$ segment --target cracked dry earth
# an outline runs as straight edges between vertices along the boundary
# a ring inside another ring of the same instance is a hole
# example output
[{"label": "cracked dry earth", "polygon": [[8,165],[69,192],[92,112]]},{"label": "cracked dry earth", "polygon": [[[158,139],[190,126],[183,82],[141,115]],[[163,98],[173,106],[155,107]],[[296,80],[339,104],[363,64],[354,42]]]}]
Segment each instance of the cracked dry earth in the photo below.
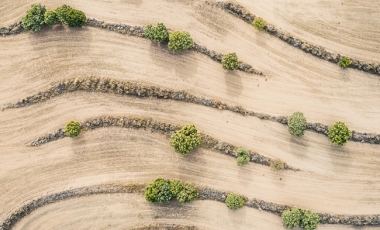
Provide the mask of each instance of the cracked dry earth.
[{"label": "cracked dry earth", "polygon": [[[0,113],[0,222],[30,200],[67,189],[113,182],[149,182],[158,177],[174,178],[193,183],[285,205],[293,205],[318,212],[355,215],[380,214],[380,145],[349,142],[343,147],[333,146],[326,136],[307,131],[303,138],[291,137],[285,125],[183,102],[120,96],[112,94],[73,92],[27,107],[5,110]],[[87,17],[142,26],[150,23],[163,22],[172,30],[187,30],[194,39],[211,49],[222,53],[235,52],[244,60],[265,72],[266,76],[224,71],[218,63],[196,52],[188,51],[173,55],[163,47],[158,47],[145,39],[127,36],[94,28],[70,29],[57,26],[34,33],[25,33],[0,38],[0,104],[4,105],[44,90],[53,83],[77,76],[94,76],[115,78],[120,80],[148,82],[159,86],[188,91],[195,95],[213,98],[251,110],[276,115],[287,115],[302,110],[309,122],[319,122],[330,125],[339,120],[343,121],[352,129],[364,132],[380,133],[380,77],[352,69],[342,70],[335,65],[307,54],[265,33],[257,32],[249,25],[227,13],[209,6],[200,1],[160,0],[78,1],[40,0],[48,9],[67,4],[84,11]],[[279,216],[246,207],[230,212],[223,203],[198,200],[188,204],[151,205],[140,194],[103,194],[65,200],[39,208],[16,224],[14,229],[127,229],[143,225],[168,223],[192,226],[202,229],[284,229]],[[295,34],[299,37],[327,47],[334,51],[369,60],[379,60],[379,20],[380,9],[375,0],[352,0],[333,2],[311,0],[309,4],[290,1],[269,0],[256,3],[246,0],[239,0],[240,4],[279,27]],[[239,168],[233,158],[200,148],[187,156],[179,156],[168,144],[167,138],[155,133],[117,128],[106,128],[89,131],[75,139],[67,138],[34,148],[26,146],[30,141],[63,126],[69,119],[81,121],[103,115],[137,115],[154,117],[165,122],[179,124],[193,123],[200,131],[237,146],[243,146],[272,158],[278,158],[302,171],[272,172],[269,167],[251,163]],[[20,19],[34,1],[20,0],[1,0],[0,25],[4,26]],[[352,226],[335,225],[319,225],[317,229],[358,229]],[[360,229],[376,229],[380,227],[373,226]]]}]

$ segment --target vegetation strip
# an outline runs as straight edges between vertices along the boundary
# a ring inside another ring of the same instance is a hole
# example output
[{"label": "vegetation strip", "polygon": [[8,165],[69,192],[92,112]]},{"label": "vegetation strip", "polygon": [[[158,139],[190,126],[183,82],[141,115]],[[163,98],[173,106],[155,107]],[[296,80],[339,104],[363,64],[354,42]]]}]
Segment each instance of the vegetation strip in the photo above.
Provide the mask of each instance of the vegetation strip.
[{"label": "vegetation strip", "polygon": [[[129,184],[104,184],[67,190],[58,193],[50,194],[31,201],[21,207],[10,215],[0,226],[0,230],[10,230],[17,222],[39,208],[50,204],[69,199],[98,194],[134,193],[140,194],[144,194],[146,185],[141,183],[131,183]],[[321,224],[338,224],[359,226],[372,225],[380,225],[380,215],[338,215],[323,213],[317,213]],[[281,216],[282,212],[291,208],[290,206],[282,205],[253,198],[250,200],[245,197],[241,197],[245,200],[244,205],[248,207],[272,213],[278,216]],[[198,187],[199,196],[198,199],[203,200],[210,200],[222,202],[224,203],[230,193],[225,192],[203,187]]]},{"label": "vegetation strip", "polygon": [[[82,122],[81,129],[83,131],[93,130],[98,128],[111,127],[117,127],[139,129],[149,130],[152,132],[157,132],[168,137],[172,136],[177,131],[181,129],[181,126],[175,124],[171,124],[158,121],[151,118],[135,116],[124,117],[118,116],[103,116],[91,119]],[[213,150],[220,153],[236,158],[238,157],[237,150],[239,148],[231,144],[226,143],[206,134],[201,134],[201,140],[200,147]],[[30,146],[36,147],[49,142],[64,138],[67,136],[62,127],[54,132],[40,137],[30,143]],[[272,162],[275,163],[277,161],[253,151],[249,151],[250,156],[249,160],[252,162],[267,166],[271,166]],[[294,168],[284,163],[283,169],[297,171],[299,171],[299,169]]]},{"label": "vegetation strip", "polygon": [[[143,98],[144,97],[181,101],[229,111],[241,114],[255,117],[265,120],[273,121],[281,124],[288,125],[288,119],[284,116],[271,116],[269,115],[246,110],[240,106],[232,106],[215,99],[210,99],[193,95],[184,91],[179,91],[162,88],[157,86],[134,82],[122,81],[110,78],[90,77],[78,77],[62,81],[54,85],[47,90],[21,100],[15,103],[11,103],[2,109],[18,108],[27,106],[41,102],[62,94],[75,91],[82,91],[97,92],[112,93],[120,95],[130,95]],[[357,142],[376,144],[380,144],[380,134],[362,133],[352,131],[352,135],[349,140]],[[307,123],[306,129],[329,136],[328,135],[329,126],[318,123]]]},{"label": "vegetation strip", "polygon": [[[131,26],[126,24],[106,23],[104,21],[100,21],[95,19],[87,19],[86,24],[84,25],[91,27],[103,29],[113,31],[118,33],[125,34],[132,36],[135,36],[143,38],[147,38],[144,33],[144,27],[140,26]],[[215,51],[207,49],[207,47],[201,45],[193,41],[191,48],[196,51],[209,57],[213,60],[222,63],[223,57],[224,55]],[[24,31],[21,21],[15,23],[10,25],[8,28],[4,27],[0,28],[0,35],[4,36],[9,35],[18,34]],[[264,75],[263,72],[254,68],[250,65],[246,63],[239,61],[237,69],[244,72],[251,73],[259,75]]]},{"label": "vegetation strip", "polygon": [[[373,63],[365,61],[347,57],[341,54],[328,51],[323,47],[312,44],[283,31],[270,24],[265,24],[262,28],[263,30],[295,47],[300,49],[317,57],[339,65],[340,67],[345,68],[347,67],[364,71],[369,73],[374,74],[380,75],[380,63]],[[257,17],[244,7],[236,3],[230,1],[222,2],[216,2],[206,1],[206,4],[220,8],[224,10],[242,20],[252,25],[253,24],[257,29],[257,23],[254,22]]]}]

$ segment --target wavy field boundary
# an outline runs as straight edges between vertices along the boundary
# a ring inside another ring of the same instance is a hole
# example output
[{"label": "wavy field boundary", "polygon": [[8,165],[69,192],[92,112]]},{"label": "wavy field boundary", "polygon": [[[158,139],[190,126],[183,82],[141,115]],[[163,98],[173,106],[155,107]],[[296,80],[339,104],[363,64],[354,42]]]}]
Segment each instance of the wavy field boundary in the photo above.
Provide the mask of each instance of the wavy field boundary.
[{"label": "wavy field boundary", "polygon": [[[147,184],[141,183],[131,183],[127,184],[103,184],[67,190],[40,197],[29,202],[15,211],[6,219],[0,225],[0,230],[9,230],[19,222],[23,218],[39,208],[57,202],[74,198],[99,194],[131,193],[143,194]],[[319,215],[321,224],[338,224],[360,226],[364,226],[368,225],[375,226],[379,226],[380,215],[338,215],[323,213],[316,213]],[[256,209],[261,210],[280,216],[283,211],[292,207],[290,206],[282,205],[253,198],[254,199],[249,199],[246,197],[242,197],[245,201],[245,206]],[[198,200],[209,200],[221,202],[225,202],[228,192],[220,191],[208,188],[198,188],[199,194]]]},{"label": "wavy field boundary", "polygon": [[[97,128],[114,127],[128,128],[149,130],[152,132],[157,132],[166,136],[169,137],[181,128],[180,125],[164,123],[147,117],[130,116],[126,117],[101,116],[97,118],[89,119],[81,123],[81,130],[85,131],[97,129]],[[236,151],[239,147],[228,143],[226,143],[211,136],[203,133],[201,133],[202,139],[200,147],[213,150],[223,154],[237,158],[237,154]],[[39,137],[34,141],[29,144],[35,147],[60,139],[65,138],[66,136],[63,128],[58,128],[55,132]],[[249,151],[250,155],[250,161],[261,165],[270,166],[274,160],[270,158],[253,151]],[[284,163],[284,169],[288,170],[299,171],[299,170]]]},{"label": "wavy field boundary", "polygon": [[[184,91],[177,91],[169,89],[164,89],[157,86],[140,83],[124,81],[119,81],[111,78],[89,77],[87,78],[79,77],[62,81],[54,85],[48,89],[35,95],[30,96],[15,103],[11,103],[5,106],[3,109],[18,108],[27,106],[38,103],[68,92],[81,91],[112,93],[122,95],[130,95],[140,97],[145,97],[163,99],[167,99],[186,102],[205,106],[222,110],[226,110],[244,115],[247,115],[259,118],[263,120],[268,120],[287,125],[287,116],[272,116],[251,111],[249,111],[240,106],[232,106],[215,99],[210,99],[193,95]],[[362,133],[352,130],[352,135],[349,140],[357,142],[373,144],[380,144],[380,134]],[[328,127],[329,126],[318,123],[308,123],[306,129],[323,134],[327,137]]]},{"label": "wavy field boundary", "polygon": [[[347,57],[345,55],[328,51],[324,47],[305,41],[275,27],[274,25],[269,24],[264,27],[263,30],[270,34],[303,51],[321,59],[326,60],[333,63],[338,63],[341,57]],[[253,14],[243,6],[236,3],[230,1],[222,2],[214,2],[206,1],[206,4],[225,10],[229,13],[246,22],[252,25],[253,21],[257,16]],[[369,73],[373,74],[380,75],[380,63],[368,62],[350,57],[352,63],[347,67],[359,70]]]},{"label": "wavy field boundary", "polygon": [[[107,23],[103,21],[100,21],[96,19],[87,19],[86,26],[112,31],[118,33],[125,35],[141,37],[142,38],[146,38],[144,34],[144,28],[141,26],[133,26],[125,24]],[[216,52],[217,51],[210,50],[206,47],[199,44],[193,41],[192,50],[205,55],[209,57],[213,60],[217,62],[221,63],[223,58],[224,54]],[[18,34],[25,31],[22,26],[20,21],[11,25],[7,28],[2,26],[0,29],[0,36],[12,35]],[[238,71],[239,70],[247,73],[261,75],[265,75],[263,72],[254,68],[250,65],[241,61],[239,61]]]}]

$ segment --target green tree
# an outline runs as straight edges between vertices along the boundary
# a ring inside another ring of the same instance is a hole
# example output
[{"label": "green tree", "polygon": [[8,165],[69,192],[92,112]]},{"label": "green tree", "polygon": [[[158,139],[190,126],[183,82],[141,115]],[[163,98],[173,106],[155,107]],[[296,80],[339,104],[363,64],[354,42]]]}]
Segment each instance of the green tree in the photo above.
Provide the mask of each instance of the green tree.
[{"label": "green tree", "polygon": [[232,210],[235,210],[243,206],[244,204],[244,200],[238,195],[233,193],[228,195],[225,201],[227,207]]},{"label": "green tree", "polygon": [[185,155],[192,151],[192,150],[200,145],[201,141],[201,137],[197,130],[195,126],[190,124],[183,126],[181,129],[171,136],[170,144],[175,150],[178,153]]},{"label": "green tree", "polygon": [[44,24],[44,15],[46,11],[46,8],[40,4],[33,4],[30,9],[26,12],[26,14],[21,20],[23,27],[27,30],[36,31],[41,30],[41,29]]},{"label": "green tree", "polygon": [[59,22],[63,24],[68,24],[66,18],[68,11],[70,11],[72,8],[70,6],[66,5],[63,5],[59,7],[56,10],[56,11],[58,19]]},{"label": "green tree", "polygon": [[193,185],[186,183],[183,185],[183,189],[177,194],[177,200],[182,203],[188,203],[198,198],[199,193],[197,187]]},{"label": "green tree", "polygon": [[147,25],[144,29],[144,33],[147,38],[153,41],[161,43],[166,42],[167,42],[169,38],[169,34],[167,29],[165,25],[162,23],[158,23],[156,27],[154,27],[151,25]]},{"label": "green tree", "polygon": [[144,27],[144,33],[145,37],[151,40],[154,40],[155,31],[155,27],[154,27],[150,24]]},{"label": "green tree", "polygon": [[304,130],[306,129],[307,123],[306,119],[303,114],[304,113],[298,112],[294,112],[288,119],[288,129],[290,134],[297,136],[303,136],[304,134]]},{"label": "green tree", "polygon": [[264,28],[267,24],[265,20],[259,17],[255,17],[254,21],[253,22],[254,28],[258,30],[263,30]]},{"label": "green tree", "polygon": [[237,150],[237,164],[238,166],[242,166],[248,163],[250,159],[250,155],[249,151],[243,148],[244,147],[239,147]]},{"label": "green tree", "polygon": [[153,203],[158,202],[163,203],[171,201],[173,197],[173,195],[170,190],[171,186],[170,185],[170,180],[166,179],[158,178],[146,187],[145,192],[145,198],[148,202],[152,202]]},{"label": "green tree", "polygon": [[191,48],[193,44],[193,41],[189,33],[187,32],[175,31],[169,35],[169,40],[168,47],[170,50],[178,52],[179,51],[186,50]]},{"label": "green tree", "polygon": [[349,66],[351,63],[351,59],[347,57],[343,57],[339,60],[338,64],[341,68],[345,68]]},{"label": "green tree", "polygon": [[49,25],[51,26],[56,24],[58,21],[58,19],[57,14],[55,10],[47,10],[44,15],[44,22]]},{"label": "green tree", "polygon": [[301,222],[303,216],[303,212],[301,209],[294,207],[289,210],[286,210],[282,212],[282,222],[284,227],[289,228],[294,228],[299,226]]},{"label": "green tree", "polygon": [[315,213],[310,211],[304,211],[303,214],[301,221],[301,227],[305,230],[312,230],[316,229],[318,225],[320,220],[319,216]]},{"label": "green tree", "polygon": [[183,187],[183,185],[181,181],[174,179],[175,180],[171,180],[170,184],[171,186],[170,190],[174,197],[175,197],[182,191]]},{"label": "green tree", "polygon": [[79,122],[74,121],[70,121],[66,124],[65,128],[64,133],[65,131],[66,136],[74,138],[75,137],[79,135],[81,131],[81,126]]},{"label": "green tree", "polygon": [[348,139],[352,136],[352,133],[345,124],[346,123],[340,122],[336,122],[335,124],[328,129],[328,137],[330,138],[331,142],[340,146],[342,146],[347,143]]},{"label": "green tree", "polygon": [[222,59],[222,65],[223,69],[229,70],[233,70],[237,69],[239,65],[239,61],[237,56],[236,53],[229,53],[225,55],[224,55]]},{"label": "green tree", "polygon": [[82,27],[86,22],[86,17],[84,13],[82,11],[74,9],[71,9],[67,12],[66,17],[66,21],[68,26],[73,27]]}]

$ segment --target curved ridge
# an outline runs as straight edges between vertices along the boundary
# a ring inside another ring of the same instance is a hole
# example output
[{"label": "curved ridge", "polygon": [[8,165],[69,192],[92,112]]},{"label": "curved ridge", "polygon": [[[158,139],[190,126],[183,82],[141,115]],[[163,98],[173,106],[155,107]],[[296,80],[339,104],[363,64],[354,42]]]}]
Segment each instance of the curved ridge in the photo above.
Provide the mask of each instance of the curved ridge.
[{"label": "curved ridge", "polygon": [[[185,91],[177,91],[175,90],[162,88],[158,86],[126,81],[121,81],[111,78],[89,77],[78,77],[65,80],[58,83],[46,90],[35,95],[30,96],[15,103],[10,103],[2,109],[18,108],[27,106],[41,102],[65,93],[76,91],[85,91],[111,93],[122,95],[130,95],[138,97],[145,97],[163,99],[167,99],[186,102],[205,106],[222,110],[226,110],[244,115],[247,115],[259,118],[265,120],[273,121],[282,124],[287,125],[287,116],[272,116],[267,114],[257,113],[253,111],[249,111],[240,106],[232,106],[220,101],[216,99],[211,99],[193,95]],[[380,144],[380,134],[368,133],[362,133],[352,130],[352,135],[349,140],[357,142],[373,144]],[[328,126],[320,123],[308,123],[306,129],[327,136],[328,130]]]},{"label": "curved ridge", "polygon": [[[141,26],[133,26],[125,24],[108,23],[103,21],[100,21],[94,18],[92,19],[87,19],[85,26],[87,26],[107,30],[123,34],[126,34],[130,36],[135,36],[143,38],[146,38],[144,34],[144,28]],[[206,47],[201,45],[196,42],[193,42],[192,49],[193,50],[209,57],[213,60],[221,63],[222,59],[224,55],[215,51],[210,50]],[[18,34],[25,31],[22,26],[21,21],[11,24],[8,28],[4,27],[0,27],[0,35],[4,36],[8,35],[12,35]],[[238,70],[248,73],[260,75],[264,75],[263,72],[254,68],[250,65],[239,60]]]},{"label": "curved ridge", "polygon": [[[84,131],[93,130],[98,128],[111,127],[115,127],[139,129],[149,130],[152,132],[157,132],[166,136],[169,137],[182,127],[178,125],[161,122],[148,117],[143,117],[131,116],[125,117],[115,116],[117,117],[109,116],[102,116],[97,118],[89,119],[81,123],[81,130]],[[236,151],[238,147],[228,143],[226,143],[211,136],[203,133],[201,133],[202,139],[200,147],[213,150],[223,154],[237,158],[237,154]],[[55,132],[39,137],[29,145],[35,147],[60,139],[65,138],[66,136],[63,128],[58,128]],[[250,155],[250,161],[256,163],[267,166],[270,166],[274,160],[270,158],[253,151],[249,151]],[[288,170],[298,171],[300,170],[290,166],[285,163],[285,169]]]},{"label": "curved ridge", "polygon": [[[326,50],[327,49],[323,47],[318,45],[313,44],[288,33],[277,28],[273,25],[269,24],[264,27],[263,31],[264,31],[299,49],[303,50],[304,52],[309,53],[318,58],[334,63],[338,63],[341,57],[347,57],[345,55]],[[206,1],[206,4],[225,10],[229,13],[242,20],[250,24],[251,24],[257,16],[253,14],[247,9],[243,6],[237,3],[229,1],[223,2],[218,1],[216,2]],[[352,63],[347,67],[359,70],[376,75],[380,75],[380,63],[368,62],[350,57]]]},{"label": "curved ridge", "polygon": [[[118,184],[115,183],[111,184],[102,184],[72,189],[43,196],[33,200],[22,206],[14,212],[0,224],[0,230],[9,230],[23,218],[39,208],[53,203],[74,198],[99,194],[131,193],[143,194],[147,184],[141,183]],[[380,215],[338,215],[323,213],[316,213],[319,215],[321,224],[338,224],[360,226],[364,226],[368,225],[375,226],[380,226]],[[249,199],[246,197],[242,197],[245,201],[245,206],[256,209],[265,211],[280,216],[283,211],[290,208],[290,206],[278,204],[257,199]],[[209,200],[221,202],[224,202],[229,192],[220,191],[205,187],[198,187],[199,195],[198,199],[203,200]]]}]

